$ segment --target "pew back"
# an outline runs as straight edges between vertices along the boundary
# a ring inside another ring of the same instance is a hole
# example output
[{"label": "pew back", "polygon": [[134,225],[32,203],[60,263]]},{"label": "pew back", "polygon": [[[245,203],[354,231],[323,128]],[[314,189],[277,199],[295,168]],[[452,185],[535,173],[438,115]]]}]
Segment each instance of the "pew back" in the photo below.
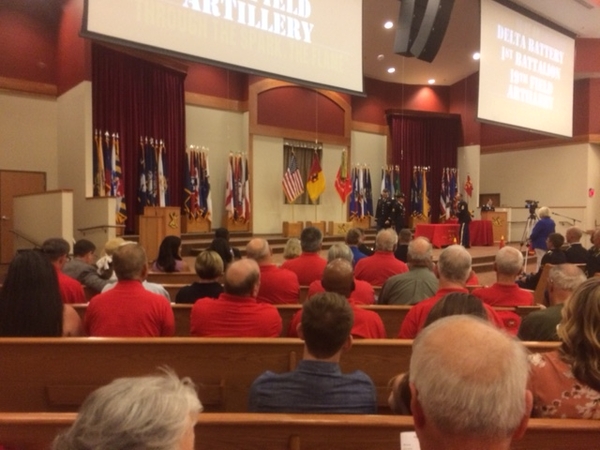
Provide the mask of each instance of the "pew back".
[{"label": "pew back", "polygon": [[[143,375],[154,372],[158,367],[169,366],[181,376],[188,376],[199,386],[199,394],[207,412],[243,412],[247,410],[247,400],[250,386],[256,377],[268,369],[278,373],[293,370],[303,354],[303,343],[300,339],[274,338],[2,338],[0,344],[0,411],[75,411],[90,392],[118,377]],[[340,363],[343,373],[361,369],[370,376],[377,389],[379,406],[382,411],[387,410],[388,382],[392,376],[408,370],[412,347],[412,340],[356,340],[351,350],[343,355]],[[545,351],[557,348],[558,343],[526,343],[535,351]]]},{"label": "pew back", "polygon": [[[283,414],[219,413],[200,413],[195,429],[196,437],[195,450],[298,450],[302,449],[321,450],[341,449],[348,450],[399,450],[399,432],[414,430],[412,417],[407,416]],[[560,419],[530,419],[524,438],[511,445],[512,450],[576,450],[597,448],[600,437],[600,422],[592,420]],[[0,413],[0,440],[3,444],[17,447],[23,450],[36,450],[47,449],[57,432],[71,425],[76,417],[76,413],[54,413],[50,414],[30,413]]]}]

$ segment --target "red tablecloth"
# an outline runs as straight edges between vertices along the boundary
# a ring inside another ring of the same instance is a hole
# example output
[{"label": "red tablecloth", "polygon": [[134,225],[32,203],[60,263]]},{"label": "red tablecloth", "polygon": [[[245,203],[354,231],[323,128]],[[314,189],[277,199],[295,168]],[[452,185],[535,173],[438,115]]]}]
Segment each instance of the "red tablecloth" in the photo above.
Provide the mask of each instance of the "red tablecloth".
[{"label": "red tablecloth", "polygon": [[[456,223],[447,223],[443,224],[417,224],[414,237],[424,236],[428,238],[434,247],[439,248],[453,244],[455,239],[459,242],[459,225]],[[474,220],[470,224],[470,238],[472,246],[489,246],[493,245],[492,221]]]}]

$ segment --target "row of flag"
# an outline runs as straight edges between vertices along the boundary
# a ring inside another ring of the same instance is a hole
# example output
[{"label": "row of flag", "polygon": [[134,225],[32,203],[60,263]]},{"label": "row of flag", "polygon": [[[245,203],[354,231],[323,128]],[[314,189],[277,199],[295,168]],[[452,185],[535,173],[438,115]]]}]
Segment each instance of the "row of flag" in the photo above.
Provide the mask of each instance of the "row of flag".
[{"label": "row of flag", "polygon": [[94,154],[93,162],[94,180],[94,185],[93,194],[97,197],[116,197],[116,223],[120,225],[124,224],[127,218],[127,212],[124,193],[123,173],[121,163],[119,140],[119,134],[95,129],[94,134],[93,150]]},{"label": "row of flag", "polygon": [[391,198],[394,198],[397,193],[401,193],[400,168],[399,166],[388,165],[390,166],[383,167],[381,173],[381,191],[387,189]]},{"label": "row of flag", "polygon": [[430,206],[428,190],[430,167],[426,166],[414,166],[412,175],[411,196],[411,206],[412,216],[421,218],[427,220],[431,213],[430,210]]},{"label": "row of flag", "polygon": [[352,168],[351,181],[352,179],[352,191],[350,199],[350,218],[362,218],[368,216],[373,216],[373,210],[372,187],[370,170],[368,167],[359,165]]},{"label": "row of flag", "polygon": [[211,220],[212,214],[211,188],[209,174],[208,149],[194,146],[190,146],[185,154],[184,201],[184,212],[190,220],[201,220],[199,219]]},{"label": "row of flag", "polygon": [[[289,203],[292,203],[306,191],[311,201],[315,204],[325,189],[325,177],[322,169],[318,152],[314,150],[311,165],[307,178],[306,185],[304,183],[298,165],[294,150],[291,152],[287,168],[283,175],[282,184],[284,193]],[[343,190],[345,189],[340,178],[340,189]],[[337,175],[341,175],[340,170]]]},{"label": "row of flag", "polygon": [[440,218],[444,217],[449,220],[455,208],[455,199],[458,188],[458,169],[447,167],[442,170],[440,198]]},{"label": "row of flag", "polygon": [[246,154],[237,153],[229,155],[227,171],[225,198],[225,206],[229,219],[239,222],[247,222],[250,220],[251,206],[250,202],[249,185],[248,159]]},{"label": "row of flag", "polygon": [[142,212],[145,206],[157,206],[161,207],[168,206],[168,180],[166,176],[168,172],[167,165],[166,151],[163,140],[145,137],[140,137],[139,181],[138,192],[138,204]]}]

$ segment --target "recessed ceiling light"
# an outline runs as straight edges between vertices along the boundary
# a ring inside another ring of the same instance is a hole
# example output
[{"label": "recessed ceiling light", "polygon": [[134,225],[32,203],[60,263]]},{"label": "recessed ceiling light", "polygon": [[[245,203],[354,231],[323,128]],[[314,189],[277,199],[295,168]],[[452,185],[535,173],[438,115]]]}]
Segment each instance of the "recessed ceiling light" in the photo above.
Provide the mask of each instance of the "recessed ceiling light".
[{"label": "recessed ceiling light", "polygon": [[435,84],[435,79],[429,79],[428,82],[430,85],[433,84]]},{"label": "recessed ceiling light", "polygon": [[394,25],[392,21],[387,21],[386,23],[385,21],[384,28],[387,29],[391,29]]},{"label": "recessed ceiling light", "polygon": [[473,57],[474,60],[479,60],[481,56],[479,52],[475,52],[472,57]]},{"label": "recessed ceiling light", "polygon": [[387,69],[388,73],[390,73],[390,74],[395,72],[396,69],[393,67],[391,67]]},{"label": "recessed ceiling light", "polygon": [[383,61],[385,57],[384,54],[380,54],[377,56],[377,60],[379,61]]}]

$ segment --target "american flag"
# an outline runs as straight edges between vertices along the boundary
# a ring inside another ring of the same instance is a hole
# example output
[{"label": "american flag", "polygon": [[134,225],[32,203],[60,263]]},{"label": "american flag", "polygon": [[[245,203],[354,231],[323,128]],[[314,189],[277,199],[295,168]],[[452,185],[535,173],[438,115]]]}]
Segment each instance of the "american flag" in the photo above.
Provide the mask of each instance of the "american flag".
[{"label": "american flag", "polygon": [[284,174],[282,182],[283,189],[289,203],[293,203],[304,191],[304,185],[297,163],[295,155],[292,151],[286,172]]}]

